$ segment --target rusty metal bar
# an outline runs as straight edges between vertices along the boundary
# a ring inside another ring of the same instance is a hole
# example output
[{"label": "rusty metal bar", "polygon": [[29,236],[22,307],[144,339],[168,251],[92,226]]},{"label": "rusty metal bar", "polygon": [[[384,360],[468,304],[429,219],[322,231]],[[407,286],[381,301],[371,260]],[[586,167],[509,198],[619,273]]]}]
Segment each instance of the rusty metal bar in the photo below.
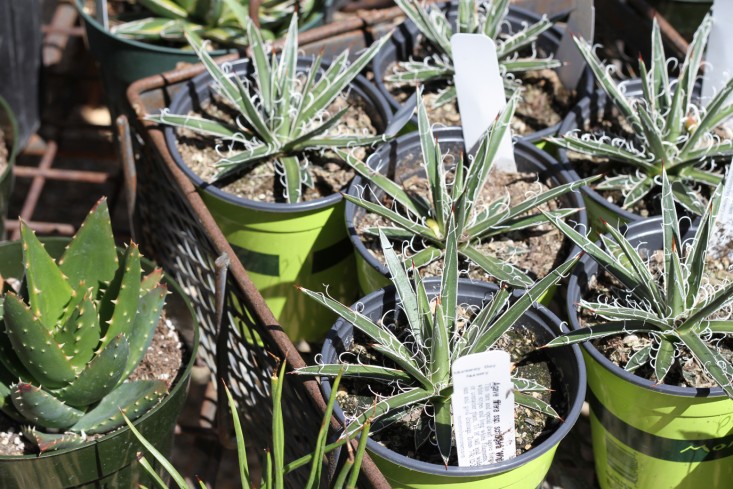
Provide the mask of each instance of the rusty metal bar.
[{"label": "rusty metal bar", "polygon": [[687,51],[689,44],[683,36],[653,7],[644,0],[627,0],[627,3],[650,21],[656,18],[663,35],[667,40],[675,49],[679,55],[684,55]]},{"label": "rusty metal bar", "polygon": [[[20,213],[19,217],[26,221],[30,221],[45,184],[46,178],[40,173],[34,177]],[[40,161],[38,169],[42,172],[50,169],[56,155],[58,147],[57,143],[53,140],[48,142],[47,146],[47,150]],[[11,236],[12,241],[19,239],[20,235],[19,229],[15,229]],[[19,167],[15,169],[16,173]]]},{"label": "rusty metal bar", "polygon": [[40,168],[17,165],[14,169],[15,177],[26,178],[31,178],[40,177],[51,180],[72,181],[97,184],[104,184],[112,178],[110,174],[102,172],[98,172],[78,170],[72,170],[49,168]]},{"label": "rusty metal bar", "polygon": [[50,25],[50,31],[45,37],[43,41],[43,62],[44,66],[54,65],[60,62],[62,58],[62,54],[65,49],[69,39],[69,34],[62,31],[74,28],[78,15],[76,8],[72,5],[68,4],[59,4],[56,9]]},{"label": "rusty metal bar", "polygon": [[[32,229],[38,233],[43,234],[57,234],[67,236],[73,236],[76,230],[74,226],[70,224],[50,222],[32,221],[26,221],[26,224]],[[13,237],[19,232],[19,221],[9,220],[6,224],[7,231],[13,231]]]}]

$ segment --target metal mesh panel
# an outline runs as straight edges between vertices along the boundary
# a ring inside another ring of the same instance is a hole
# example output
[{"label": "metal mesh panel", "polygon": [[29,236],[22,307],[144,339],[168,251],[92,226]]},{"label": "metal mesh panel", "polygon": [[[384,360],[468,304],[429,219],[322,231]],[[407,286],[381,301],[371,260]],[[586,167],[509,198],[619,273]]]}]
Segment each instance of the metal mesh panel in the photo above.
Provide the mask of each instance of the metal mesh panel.
[{"label": "metal mesh panel", "polygon": [[[220,375],[226,381],[239,407],[248,447],[259,453],[270,446],[271,402],[269,393],[270,379],[276,361],[267,351],[281,357],[283,352],[273,343],[265,327],[247,307],[249,300],[230,275],[227,280],[223,330],[226,335],[226,372],[219,371],[217,360],[217,341],[219,333],[215,303],[215,262],[217,255],[214,246],[191,209],[187,200],[183,198],[167,170],[150,151],[142,151],[143,156],[137,165],[139,189],[136,207],[141,244],[148,256],[154,257],[161,266],[179,282],[191,300],[202,329],[200,356],[214,375]],[[290,436],[286,445],[286,459],[291,460],[311,451],[314,445],[321,415],[309,401],[298,378],[288,377],[283,404],[286,430],[290,428],[299,436]],[[298,487],[302,472],[289,480],[291,487]]]}]

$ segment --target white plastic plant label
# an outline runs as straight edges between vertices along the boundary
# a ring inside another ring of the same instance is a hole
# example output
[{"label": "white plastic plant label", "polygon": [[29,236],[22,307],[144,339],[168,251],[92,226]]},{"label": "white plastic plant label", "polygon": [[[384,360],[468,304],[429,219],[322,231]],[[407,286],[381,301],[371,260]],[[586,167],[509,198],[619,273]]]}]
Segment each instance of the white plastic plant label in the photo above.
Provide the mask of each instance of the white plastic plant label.
[{"label": "white plastic plant label", "polygon": [[595,10],[592,0],[575,0],[573,9],[567,22],[566,28],[556,52],[555,57],[563,62],[562,66],[557,69],[558,76],[565,87],[572,89],[576,89],[584,70],[585,62],[572,37],[583,38],[592,44],[594,38]]},{"label": "white plastic plant label", "polygon": [[463,356],[454,362],[452,368],[453,387],[452,408],[459,466],[464,467],[484,465],[514,458],[516,453],[514,423],[514,394],[510,371],[511,363],[509,352],[498,350]]},{"label": "white plastic plant label", "polygon": [[702,81],[702,97],[703,104],[707,104],[717,91],[724,87],[726,83],[733,75],[733,0],[714,0],[713,5],[713,22],[708,40],[705,58],[705,75]]},{"label": "white plastic plant label", "polygon": [[722,258],[723,253],[729,254],[733,251],[729,245],[733,238],[733,175],[729,170],[726,175],[720,205],[708,244],[708,253],[713,257],[718,258]]},{"label": "white plastic plant label", "polygon": [[[482,34],[456,34],[451,37],[451,45],[455,72],[454,79],[462,123],[462,128],[466,149],[470,152],[507,104],[494,41]],[[509,128],[503,138],[493,167],[508,172],[516,172],[511,132]]]}]

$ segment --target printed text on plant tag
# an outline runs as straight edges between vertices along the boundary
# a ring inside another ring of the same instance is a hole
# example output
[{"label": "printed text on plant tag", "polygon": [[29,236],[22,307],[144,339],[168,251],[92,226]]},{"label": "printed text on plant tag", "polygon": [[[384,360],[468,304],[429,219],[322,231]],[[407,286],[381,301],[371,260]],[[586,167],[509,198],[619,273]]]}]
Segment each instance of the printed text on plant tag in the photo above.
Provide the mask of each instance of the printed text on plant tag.
[{"label": "printed text on plant tag", "polygon": [[510,356],[506,351],[495,350],[464,356],[455,361],[452,368],[453,385],[452,406],[459,466],[475,466],[493,463],[513,458],[515,454],[514,409],[514,395],[510,372]]}]

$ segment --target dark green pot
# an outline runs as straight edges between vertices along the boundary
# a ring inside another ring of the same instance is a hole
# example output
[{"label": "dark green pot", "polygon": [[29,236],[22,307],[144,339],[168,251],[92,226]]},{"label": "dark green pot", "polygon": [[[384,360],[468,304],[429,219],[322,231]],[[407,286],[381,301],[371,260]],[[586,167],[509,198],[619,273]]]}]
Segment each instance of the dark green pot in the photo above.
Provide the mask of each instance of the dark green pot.
[{"label": "dark green pot", "polygon": [[9,203],[14,181],[14,175],[13,168],[17,154],[19,151],[19,136],[17,123],[13,112],[8,103],[0,96],[0,126],[5,136],[5,141],[8,151],[8,162],[7,166],[0,174],[0,239],[5,240],[5,220],[7,215]]},{"label": "dark green pot", "polygon": [[[48,452],[42,455],[12,456],[0,456],[0,487],[4,489],[26,489],[33,488],[54,489],[67,488],[90,489],[114,489],[137,488],[139,483],[154,488],[154,482],[137,460],[136,454],[144,449],[128,428],[124,427],[77,448]],[[185,367],[169,394],[158,405],[136,421],[133,425],[159,450],[166,455],[170,452],[176,420],[184,405],[186,399],[192,366],[195,360],[199,339],[197,323],[192,309],[179,285],[166,276],[165,280],[171,293],[167,298],[166,313],[186,340],[188,348]],[[22,253],[19,241],[0,245],[0,275],[7,277],[18,277],[22,275]],[[60,256],[69,240],[65,238],[43,238],[47,251],[54,257]],[[143,266],[150,271],[152,265],[148,260]]]},{"label": "dark green pot", "polygon": [[[104,88],[109,106],[114,116],[129,112],[125,93],[128,86],[136,80],[175,69],[178,63],[198,63],[198,58],[194,52],[171,47],[167,47],[119,37],[107,30],[84,10],[85,0],[76,0],[76,5],[84,24],[89,50],[99,64]],[[214,57],[226,54],[227,50],[217,50],[210,53]]]}]

